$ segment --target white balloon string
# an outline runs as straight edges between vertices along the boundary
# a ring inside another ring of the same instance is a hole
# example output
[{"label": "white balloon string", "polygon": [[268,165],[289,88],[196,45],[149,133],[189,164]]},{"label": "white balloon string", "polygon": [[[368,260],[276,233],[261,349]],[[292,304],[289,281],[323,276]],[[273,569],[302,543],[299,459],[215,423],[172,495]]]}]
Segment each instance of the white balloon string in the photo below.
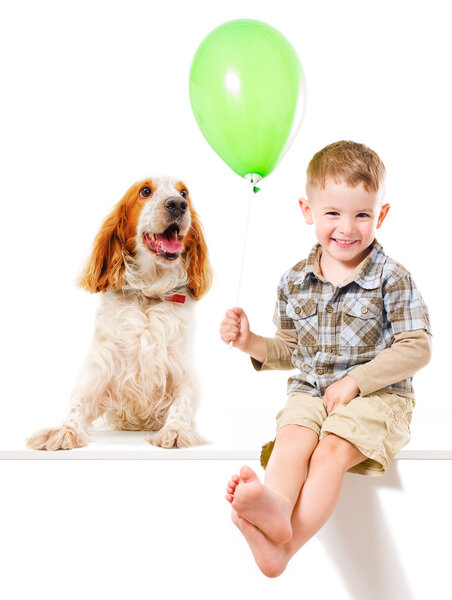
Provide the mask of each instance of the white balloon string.
[{"label": "white balloon string", "polygon": [[[244,234],[244,238],[242,248],[242,252],[238,283],[236,297],[235,307],[239,307],[239,302],[242,280],[246,251],[249,225],[251,209],[252,199],[255,193],[254,190],[254,185],[255,184],[251,183],[251,193],[248,198],[248,206],[247,215]],[[229,348],[233,348],[233,341],[229,341]]]},{"label": "white balloon string", "polygon": [[244,237],[242,249],[242,254],[239,275],[236,297],[236,301],[235,306],[238,307],[243,273],[243,269],[245,260],[248,233],[250,218],[252,199],[254,193],[252,192],[248,199],[248,206],[246,222],[244,234]]}]

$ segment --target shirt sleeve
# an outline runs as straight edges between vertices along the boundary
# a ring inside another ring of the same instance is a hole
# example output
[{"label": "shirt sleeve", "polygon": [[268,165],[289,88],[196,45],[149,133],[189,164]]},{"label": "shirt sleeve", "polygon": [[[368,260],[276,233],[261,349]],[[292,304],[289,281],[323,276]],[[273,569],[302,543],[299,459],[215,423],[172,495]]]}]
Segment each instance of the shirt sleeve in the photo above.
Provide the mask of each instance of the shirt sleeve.
[{"label": "shirt sleeve", "polygon": [[361,395],[365,396],[385,387],[401,381],[411,376],[427,364],[431,357],[431,335],[423,329],[412,331],[407,331],[396,334],[392,345],[381,352],[372,360],[351,370],[349,374],[359,386]]},{"label": "shirt sleeve", "polygon": [[410,274],[408,274],[398,279],[387,288],[383,293],[384,306],[388,320],[391,324],[393,335],[403,332],[422,329],[431,334],[431,329],[428,310]]},{"label": "shirt sleeve", "polygon": [[287,370],[295,368],[291,361],[292,354],[298,343],[298,338],[296,330],[288,329],[290,330],[278,329],[274,338],[262,337],[266,345],[266,358],[263,364],[251,357],[252,364],[256,371],[261,371],[274,369],[283,370]]},{"label": "shirt sleeve", "polygon": [[273,318],[273,322],[275,326],[279,329],[290,330],[290,329],[295,330],[296,328],[292,318],[287,315],[287,308],[288,302],[286,290],[286,278],[283,274],[279,283],[277,291],[277,299]]}]

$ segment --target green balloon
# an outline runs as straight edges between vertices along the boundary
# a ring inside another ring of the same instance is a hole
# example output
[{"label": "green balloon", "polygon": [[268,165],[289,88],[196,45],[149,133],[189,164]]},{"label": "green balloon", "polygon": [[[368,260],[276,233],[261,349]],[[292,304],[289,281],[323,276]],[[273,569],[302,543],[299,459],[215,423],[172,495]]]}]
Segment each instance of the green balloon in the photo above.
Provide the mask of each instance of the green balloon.
[{"label": "green balloon", "polygon": [[242,19],[226,23],[215,29],[203,40],[194,57],[191,68],[189,85],[191,105],[197,122],[205,138],[222,159],[240,176],[255,174],[261,177],[268,175],[282,159],[298,131],[304,113],[306,92],[303,68],[293,47],[279,31],[260,21]]}]

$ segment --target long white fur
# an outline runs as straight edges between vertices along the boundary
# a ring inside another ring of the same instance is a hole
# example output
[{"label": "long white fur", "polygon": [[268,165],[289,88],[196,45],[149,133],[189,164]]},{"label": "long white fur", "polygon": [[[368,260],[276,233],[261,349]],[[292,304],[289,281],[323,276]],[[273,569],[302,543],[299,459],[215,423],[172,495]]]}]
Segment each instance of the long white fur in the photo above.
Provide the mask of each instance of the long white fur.
[{"label": "long white fur", "polygon": [[[165,262],[156,258],[142,243],[143,232],[163,231],[164,200],[171,195],[180,195],[175,188],[176,180],[169,178],[160,178],[152,200],[145,204],[140,216],[137,231],[135,256],[126,258],[124,285],[121,290],[108,290],[102,293],[96,316],[94,337],[71,398],[68,417],[60,427],[42,429],[27,439],[27,443],[31,448],[52,450],[69,449],[86,445],[89,439],[90,424],[102,414],[114,429],[158,431],[147,440],[152,444],[168,448],[198,445],[206,442],[197,432],[194,418],[198,400],[198,387],[191,359],[191,348],[195,302],[187,294],[185,304],[159,300],[150,300],[144,296],[161,298],[170,293],[183,291],[187,283],[187,276],[181,260]],[[188,214],[185,231],[191,226]]]}]

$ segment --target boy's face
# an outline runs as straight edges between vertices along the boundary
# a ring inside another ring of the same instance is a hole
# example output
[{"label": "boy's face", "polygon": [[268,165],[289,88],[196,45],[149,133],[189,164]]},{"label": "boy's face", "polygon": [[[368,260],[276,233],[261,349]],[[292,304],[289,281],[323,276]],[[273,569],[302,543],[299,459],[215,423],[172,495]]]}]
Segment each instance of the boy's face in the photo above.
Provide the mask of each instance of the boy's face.
[{"label": "boy's face", "polygon": [[325,189],[314,187],[309,195],[309,200],[303,199],[299,201],[306,223],[314,224],[316,236],[324,251],[333,260],[347,266],[354,267],[368,254],[367,250],[375,238],[376,229],[380,228],[389,209],[389,204],[382,205],[383,190],[374,193],[366,191],[362,183],[355,187],[350,187],[345,182],[337,183],[328,179]]}]

